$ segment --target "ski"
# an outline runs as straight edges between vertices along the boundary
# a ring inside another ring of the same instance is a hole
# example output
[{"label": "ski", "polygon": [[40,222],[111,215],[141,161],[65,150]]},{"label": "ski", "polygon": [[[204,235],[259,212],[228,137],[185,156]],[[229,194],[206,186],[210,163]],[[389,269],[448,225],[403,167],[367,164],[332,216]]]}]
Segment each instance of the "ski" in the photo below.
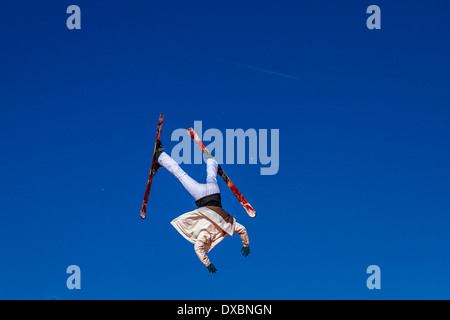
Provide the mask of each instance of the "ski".
[{"label": "ski", "polygon": [[[226,174],[223,170],[219,164],[218,169],[218,175],[220,175],[233,193],[241,204],[250,217],[254,218],[256,216],[256,212],[252,206],[248,202],[233,183]],[[193,140],[206,156],[212,157],[210,153],[196,133],[193,128],[188,128],[187,131]]]},{"label": "ski", "polygon": [[149,176],[148,179],[145,193],[140,213],[141,218],[144,219],[146,218],[146,212],[149,195],[153,177],[155,175],[154,166],[155,157],[157,141],[160,140],[162,127],[163,124],[164,114],[160,114],[158,122],[157,130],[154,149],[151,163]]}]

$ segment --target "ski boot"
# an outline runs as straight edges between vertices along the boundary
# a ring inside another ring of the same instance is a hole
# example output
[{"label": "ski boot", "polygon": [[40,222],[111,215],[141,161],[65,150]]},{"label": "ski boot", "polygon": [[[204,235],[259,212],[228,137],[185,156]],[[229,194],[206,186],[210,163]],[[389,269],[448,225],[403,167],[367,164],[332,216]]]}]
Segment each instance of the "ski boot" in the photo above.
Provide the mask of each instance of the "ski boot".
[{"label": "ski boot", "polygon": [[161,166],[158,161],[159,157],[161,154],[165,149],[166,148],[162,148],[162,144],[160,140],[157,140],[155,150],[155,156],[151,170],[151,174],[154,175],[155,175],[158,170]]}]

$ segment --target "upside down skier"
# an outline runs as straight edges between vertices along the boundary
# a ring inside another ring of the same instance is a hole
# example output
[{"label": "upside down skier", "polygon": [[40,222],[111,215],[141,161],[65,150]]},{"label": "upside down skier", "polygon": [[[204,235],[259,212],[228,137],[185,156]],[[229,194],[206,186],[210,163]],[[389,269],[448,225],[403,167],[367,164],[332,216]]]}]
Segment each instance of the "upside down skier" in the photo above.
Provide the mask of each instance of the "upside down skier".
[{"label": "upside down skier", "polygon": [[233,232],[239,234],[243,244],[241,250],[245,258],[250,252],[248,235],[245,227],[240,224],[228,213],[222,208],[220,192],[216,177],[217,176],[218,164],[215,159],[210,156],[205,155],[207,167],[207,174],[206,183],[202,184],[193,179],[165,152],[160,140],[157,141],[153,174],[162,166],[175,176],[182,184],[187,191],[192,195],[198,208],[197,209],[186,213],[174,219],[171,223],[180,234],[189,241],[194,244],[194,249],[199,259],[207,268],[210,273],[215,273],[217,270],[211,262],[206,254],[228,235],[233,236]]}]

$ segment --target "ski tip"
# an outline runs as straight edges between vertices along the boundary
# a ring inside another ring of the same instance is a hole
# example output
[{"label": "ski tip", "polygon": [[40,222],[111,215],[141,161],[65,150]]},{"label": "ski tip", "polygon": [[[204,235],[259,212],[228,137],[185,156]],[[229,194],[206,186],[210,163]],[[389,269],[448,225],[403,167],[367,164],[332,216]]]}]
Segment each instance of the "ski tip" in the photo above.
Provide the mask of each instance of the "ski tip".
[{"label": "ski tip", "polygon": [[256,213],[255,210],[252,209],[254,208],[244,208],[247,213],[251,218],[255,218],[256,217]]},{"label": "ski tip", "polygon": [[248,203],[247,202],[244,206],[245,211],[246,211],[251,218],[255,218],[256,216],[256,212],[252,206]]},{"label": "ski tip", "polygon": [[186,130],[193,140],[198,143],[199,142],[197,142],[199,138],[198,137],[193,128],[191,127],[187,128]]}]

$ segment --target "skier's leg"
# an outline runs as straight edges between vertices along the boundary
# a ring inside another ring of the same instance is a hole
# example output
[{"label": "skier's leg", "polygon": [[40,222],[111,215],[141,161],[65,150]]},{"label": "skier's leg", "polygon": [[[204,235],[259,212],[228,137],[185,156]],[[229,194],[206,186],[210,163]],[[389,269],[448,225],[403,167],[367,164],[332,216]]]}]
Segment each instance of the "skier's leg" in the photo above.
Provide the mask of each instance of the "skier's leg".
[{"label": "skier's leg", "polygon": [[206,187],[207,191],[207,195],[218,193],[220,193],[219,187],[217,182],[217,178],[218,164],[214,158],[208,158],[207,160],[206,158],[207,170]]},{"label": "skier's leg", "polygon": [[158,159],[158,163],[165,168],[175,176],[182,184],[187,191],[193,196],[195,200],[197,200],[204,196],[205,190],[205,185],[199,183],[193,179],[165,152],[162,152]]}]

